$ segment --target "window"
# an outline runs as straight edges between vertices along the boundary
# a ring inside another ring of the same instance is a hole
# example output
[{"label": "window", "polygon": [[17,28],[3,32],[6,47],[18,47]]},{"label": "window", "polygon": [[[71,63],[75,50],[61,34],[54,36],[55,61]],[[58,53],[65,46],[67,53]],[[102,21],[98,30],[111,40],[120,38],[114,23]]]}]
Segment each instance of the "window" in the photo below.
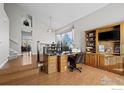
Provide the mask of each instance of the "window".
[{"label": "window", "polygon": [[56,41],[59,42],[61,42],[64,46],[65,44],[68,45],[70,47],[72,47],[73,41],[73,32],[72,31],[68,31],[70,32],[66,32],[61,34],[56,35]]}]

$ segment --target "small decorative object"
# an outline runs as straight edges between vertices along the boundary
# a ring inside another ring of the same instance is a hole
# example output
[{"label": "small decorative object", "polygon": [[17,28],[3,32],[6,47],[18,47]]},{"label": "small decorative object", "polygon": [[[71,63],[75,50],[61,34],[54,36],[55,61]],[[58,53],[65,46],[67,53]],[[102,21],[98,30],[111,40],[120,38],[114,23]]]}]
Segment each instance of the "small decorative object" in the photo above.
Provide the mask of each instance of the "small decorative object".
[{"label": "small decorative object", "polygon": [[25,32],[32,32],[32,16],[28,15],[24,16],[22,18],[22,24],[21,22],[22,25],[21,30]]},{"label": "small decorative object", "polygon": [[22,24],[23,28],[26,27],[27,27],[31,28],[32,26],[32,16],[28,15],[27,16],[23,16],[22,19]]},{"label": "small decorative object", "polygon": [[23,21],[23,25],[28,26],[29,26],[29,23],[27,19]]},{"label": "small decorative object", "polygon": [[99,52],[105,52],[105,50],[104,45],[99,45]]}]

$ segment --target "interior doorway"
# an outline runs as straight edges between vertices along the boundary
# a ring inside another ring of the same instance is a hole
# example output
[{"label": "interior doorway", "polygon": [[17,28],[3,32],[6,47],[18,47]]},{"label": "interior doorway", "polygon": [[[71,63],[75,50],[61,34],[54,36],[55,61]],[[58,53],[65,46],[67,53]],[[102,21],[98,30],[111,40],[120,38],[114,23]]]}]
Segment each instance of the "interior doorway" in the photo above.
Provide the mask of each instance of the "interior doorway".
[{"label": "interior doorway", "polygon": [[22,22],[21,35],[21,49],[22,55],[31,55],[32,53],[32,16],[28,15],[27,16],[23,16],[22,18]]},{"label": "interior doorway", "polygon": [[22,36],[21,45],[21,50],[22,54],[27,53],[31,53],[32,49],[32,32],[27,32],[21,31]]}]

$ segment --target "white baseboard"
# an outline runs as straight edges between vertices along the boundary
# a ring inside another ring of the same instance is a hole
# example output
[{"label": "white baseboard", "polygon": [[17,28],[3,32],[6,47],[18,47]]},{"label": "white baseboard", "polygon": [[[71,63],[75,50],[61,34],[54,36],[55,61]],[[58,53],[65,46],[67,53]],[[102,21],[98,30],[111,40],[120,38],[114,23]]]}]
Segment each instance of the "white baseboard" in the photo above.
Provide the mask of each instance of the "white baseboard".
[{"label": "white baseboard", "polygon": [[22,53],[18,53],[17,55],[20,56],[22,56]]},{"label": "white baseboard", "polygon": [[8,61],[8,59],[6,59],[1,65],[0,63],[0,68],[2,68]]},{"label": "white baseboard", "polygon": [[37,55],[37,53],[32,53],[33,55]]},{"label": "white baseboard", "polygon": [[37,53],[32,53],[33,55],[37,55]]},{"label": "white baseboard", "polygon": [[[37,53],[32,53],[33,55],[37,55]],[[18,54],[18,56],[21,56],[23,54]]]}]

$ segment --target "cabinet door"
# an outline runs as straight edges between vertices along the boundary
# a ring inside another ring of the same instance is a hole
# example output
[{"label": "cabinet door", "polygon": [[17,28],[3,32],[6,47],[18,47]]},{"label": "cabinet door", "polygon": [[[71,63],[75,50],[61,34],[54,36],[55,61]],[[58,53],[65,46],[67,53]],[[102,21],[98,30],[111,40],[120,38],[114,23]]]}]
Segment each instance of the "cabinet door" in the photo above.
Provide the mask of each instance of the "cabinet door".
[{"label": "cabinet door", "polygon": [[107,64],[108,60],[103,56],[105,55],[99,55],[99,61],[98,59],[99,64],[99,68],[106,69],[107,69]]},{"label": "cabinet door", "polygon": [[90,55],[88,54],[86,54],[86,60],[85,64],[88,65],[90,65]]},{"label": "cabinet door", "polygon": [[90,66],[97,67],[97,58],[96,54],[91,54],[90,57]]},{"label": "cabinet door", "polygon": [[113,57],[108,57],[108,70],[111,71],[115,71],[117,68],[117,56],[111,56]]},{"label": "cabinet door", "polygon": [[60,56],[59,57],[59,64],[58,68],[59,72],[65,72],[67,70],[67,66],[68,56],[64,55]]},{"label": "cabinet door", "polygon": [[117,56],[116,68],[114,69],[117,73],[124,74],[124,64],[123,57],[119,56]]}]

